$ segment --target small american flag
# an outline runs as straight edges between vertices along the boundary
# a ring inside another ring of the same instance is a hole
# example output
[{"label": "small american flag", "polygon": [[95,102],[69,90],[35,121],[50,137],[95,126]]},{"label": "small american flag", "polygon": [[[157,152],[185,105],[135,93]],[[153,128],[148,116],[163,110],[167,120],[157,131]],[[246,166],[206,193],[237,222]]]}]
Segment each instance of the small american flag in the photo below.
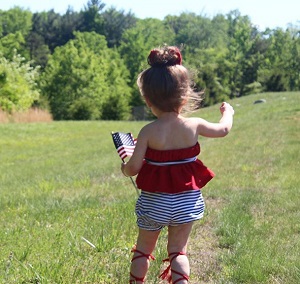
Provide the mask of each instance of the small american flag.
[{"label": "small american flag", "polygon": [[114,132],[116,133],[112,133],[112,135],[113,141],[118,153],[122,160],[123,160],[127,157],[132,155],[134,151],[136,143],[136,139],[134,139],[131,133]]}]

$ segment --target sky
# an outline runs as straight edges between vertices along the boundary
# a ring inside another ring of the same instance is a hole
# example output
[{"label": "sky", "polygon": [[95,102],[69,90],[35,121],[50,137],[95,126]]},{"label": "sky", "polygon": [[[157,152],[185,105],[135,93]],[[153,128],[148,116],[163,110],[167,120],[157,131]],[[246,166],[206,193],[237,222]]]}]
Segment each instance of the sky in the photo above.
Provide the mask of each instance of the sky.
[{"label": "sky", "polygon": [[[253,25],[257,26],[259,30],[265,30],[267,27],[273,29],[280,27],[284,29],[289,25],[287,24],[300,25],[300,0],[249,0],[251,1],[243,0],[126,0],[101,0],[106,4],[105,8],[114,7],[118,10],[123,10],[126,12],[132,12],[138,18],[143,19],[148,17],[162,19],[168,15],[179,15],[183,12],[191,12],[211,18],[217,14],[221,14],[225,15],[233,10],[239,10],[242,16],[249,16]],[[65,13],[69,5],[76,11],[82,10],[89,0],[0,0],[0,10],[7,10],[15,6],[18,6],[33,12],[48,11],[53,8],[57,13]]]}]

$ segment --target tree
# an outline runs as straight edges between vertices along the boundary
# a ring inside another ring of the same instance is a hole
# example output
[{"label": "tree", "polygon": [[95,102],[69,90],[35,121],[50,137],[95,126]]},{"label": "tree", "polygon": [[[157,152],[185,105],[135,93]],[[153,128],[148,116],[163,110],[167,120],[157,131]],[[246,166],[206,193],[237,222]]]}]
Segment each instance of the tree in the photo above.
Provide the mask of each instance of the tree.
[{"label": "tree", "polygon": [[32,21],[32,28],[26,39],[27,45],[28,51],[29,49],[30,58],[34,63],[36,65],[40,65],[43,69],[46,65],[50,54],[52,54],[54,50],[57,46],[61,46],[67,43],[69,40],[74,38],[74,32],[80,28],[82,24],[82,15],[79,13],[73,11],[71,7],[68,7],[67,12],[63,15],[58,14],[51,10],[47,12],[42,12],[33,14]]},{"label": "tree", "polygon": [[161,21],[157,19],[150,19],[139,20],[135,27],[125,31],[122,37],[121,45],[118,49],[130,73],[130,85],[133,90],[133,94],[131,104],[133,106],[137,106],[142,104],[141,97],[137,88],[136,83],[137,75],[144,69],[148,67],[146,59],[151,49],[162,45],[165,43],[173,44],[174,40],[174,33],[168,27],[168,26]]},{"label": "tree", "polygon": [[44,40],[43,36],[33,31],[31,31],[27,38],[27,41],[26,41],[30,59],[32,60],[34,66],[41,66],[42,69],[44,69],[48,61],[48,59],[50,55],[50,50],[47,44],[45,44],[45,40]]},{"label": "tree", "polygon": [[127,85],[127,75],[125,66],[117,52],[107,48],[107,44],[104,37],[95,33],[85,33],[75,32],[75,40],[70,40],[66,45],[56,48],[54,53],[49,61],[44,73],[41,85],[43,93],[48,99],[54,119],[62,120],[73,119],[123,119],[128,117],[129,111],[128,102],[130,98],[130,89]]},{"label": "tree", "polygon": [[0,108],[4,111],[11,112],[21,110],[25,110],[31,107],[33,103],[39,99],[39,92],[36,85],[36,80],[38,79],[39,75],[38,69],[30,66],[30,63],[26,63],[24,58],[19,55],[15,54],[11,61],[3,57],[0,57]]},{"label": "tree", "polygon": [[300,40],[299,25],[298,27],[294,27],[290,26],[289,31],[291,35],[291,60],[289,66],[290,68],[288,69],[290,81],[289,79],[289,89],[293,91],[300,90]]},{"label": "tree", "polygon": [[215,45],[213,31],[210,19],[205,17],[199,16],[193,13],[183,13],[179,16],[169,16],[165,18],[166,23],[172,27],[176,35],[175,39],[175,43],[178,45],[183,43],[192,52],[197,48],[202,48],[202,49],[211,47]]},{"label": "tree", "polygon": [[61,15],[61,16],[58,20],[57,26],[58,32],[56,36],[56,46],[62,46],[68,42],[69,40],[74,39],[74,32],[78,31],[82,25],[83,20],[82,18],[82,14],[72,11],[74,10],[70,7],[69,6],[65,14]]},{"label": "tree", "polygon": [[19,7],[15,7],[7,11],[0,11],[0,50],[5,58],[12,60],[14,56],[14,50],[17,50],[17,53],[20,54],[28,60],[30,59],[26,46],[26,37],[30,30],[32,25],[32,13],[28,10],[24,10]]},{"label": "tree", "polygon": [[17,53],[20,54],[27,59],[29,59],[29,56],[28,51],[26,48],[26,42],[21,32],[17,31],[16,33],[12,33],[8,34],[0,39],[0,50],[3,56],[8,59],[12,60],[15,55],[15,50],[17,50]]},{"label": "tree", "polygon": [[105,5],[101,0],[89,0],[83,11],[81,11],[82,19],[82,25],[79,30],[83,32],[95,32],[101,34],[103,34],[103,19],[100,14],[100,12],[104,9]]},{"label": "tree", "polygon": [[257,81],[257,73],[259,62],[261,58],[256,52],[254,47],[259,35],[256,28],[253,27],[248,16],[241,16],[239,11],[235,10],[230,12],[227,16],[229,22],[228,37],[229,35],[228,47],[227,45],[228,51],[226,59],[230,64],[226,73],[230,74],[228,83],[230,90],[230,96],[232,97],[245,95],[257,90],[260,85]]},{"label": "tree", "polygon": [[46,12],[42,12],[40,13],[34,13],[32,19],[32,28],[27,37],[26,40],[27,47],[29,51],[30,57],[30,58],[33,62],[34,65],[39,65],[43,68],[46,66],[50,52],[49,46],[46,43],[45,37],[46,33],[47,33],[45,28],[46,24],[47,14]]},{"label": "tree", "polygon": [[31,28],[32,22],[31,23],[32,13],[28,10],[23,10],[23,9],[19,7],[15,7],[7,11],[1,11],[0,9],[0,27],[1,25],[0,31],[2,31],[2,33],[0,33],[0,37],[5,36],[9,34],[14,34],[18,32],[19,32],[25,37],[29,32]]},{"label": "tree", "polygon": [[195,88],[199,91],[204,91],[204,98],[203,105],[208,106],[214,104],[221,101],[226,101],[230,93],[229,89],[226,86],[226,81],[224,75],[222,73],[224,66],[224,62],[226,51],[226,49],[209,48],[211,49],[197,49],[192,57],[188,58],[187,62],[187,66],[192,70],[196,70],[194,80],[195,84]]},{"label": "tree", "polygon": [[42,12],[38,17],[38,23],[37,21],[38,26],[34,26],[32,30],[43,36],[45,43],[49,48],[51,52],[52,53],[53,53],[55,48],[59,46],[59,42],[60,36],[59,38],[60,27],[61,15],[57,13],[54,12],[54,10],[51,10],[47,12]]},{"label": "tree", "polygon": [[102,13],[103,21],[103,33],[105,36],[108,43],[108,47],[110,47],[119,46],[121,41],[122,36],[125,30],[127,30],[135,26],[137,20],[133,14],[129,12],[129,13],[125,14],[123,10],[119,11],[112,7]]},{"label": "tree", "polygon": [[300,41],[299,34],[290,28],[285,31],[281,29],[271,30],[266,30],[266,42],[268,47],[265,53],[265,59],[259,70],[259,77],[266,91],[276,91],[299,90],[300,78],[299,80],[300,66],[299,62],[300,58]]}]

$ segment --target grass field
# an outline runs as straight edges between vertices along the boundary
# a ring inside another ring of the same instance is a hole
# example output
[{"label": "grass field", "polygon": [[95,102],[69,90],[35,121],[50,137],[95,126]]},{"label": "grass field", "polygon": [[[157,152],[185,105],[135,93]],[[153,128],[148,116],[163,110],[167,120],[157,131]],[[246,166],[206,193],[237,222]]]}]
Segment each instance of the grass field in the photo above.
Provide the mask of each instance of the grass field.
[{"label": "grass field", "polygon": [[[129,131],[136,135],[145,122],[121,122],[101,121],[91,122],[9,123],[0,125],[0,279],[1,283],[127,283],[132,246],[135,242],[137,230],[135,223],[134,209],[136,198],[136,192],[130,181],[120,173],[120,160],[115,151],[110,135],[111,131]],[[216,176],[203,190],[207,208],[205,218],[195,224],[189,247],[192,272],[190,283],[276,283],[293,284],[300,283],[300,176],[299,172],[300,162],[299,154],[300,138],[300,93],[268,93],[240,98],[230,101],[236,111],[233,129],[227,138],[217,139],[198,138],[202,146],[201,160],[216,172]],[[161,268],[161,260],[166,257],[166,231],[162,231],[157,249],[154,253],[156,258],[151,264],[147,283],[159,283],[157,276]],[[218,106],[214,106],[193,113],[214,122],[219,120]],[[256,99],[265,98],[267,103],[253,104]]]}]

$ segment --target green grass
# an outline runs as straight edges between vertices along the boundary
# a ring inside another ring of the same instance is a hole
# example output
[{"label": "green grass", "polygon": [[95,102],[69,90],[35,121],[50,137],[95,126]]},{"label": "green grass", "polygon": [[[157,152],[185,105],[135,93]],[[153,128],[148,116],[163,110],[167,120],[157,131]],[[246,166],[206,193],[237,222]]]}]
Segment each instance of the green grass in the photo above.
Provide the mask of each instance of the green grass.
[{"label": "green grass", "polygon": [[[299,173],[300,117],[300,93],[285,93],[283,94],[265,94],[233,101],[236,111],[234,128],[225,141],[215,141],[206,145],[207,159],[217,172],[217,177],[209,187],[209,194],[223,199],[224,207],[218,213],[218,218],[215,224],[219,241],[219,245],[223,250],[222,255],[222,273],[217,278],[217,283],[300,283],[300,264],[299,260],[300,250],[300,219],[299,208],[300,204],[299,191],[300,182]],[[251,104],[254,100],[261,97],[265,98],[268,103],[256,105]]]},{"label": "green grass", "polygon": [[[110,135],[110,131],[131,131],[135,136],[146,122],[63,122],[20,124],[0,124],[0,228],[0,283],[127,283],[131,255],[130,250],[135,241],[137,230],[135,223],[134,209],[136,193],[129,179],[124,178],[120,172],[120,160],[115,151]],[[299,189],[300,93],[285,93],[263,94],[231,100],[236,112],[234,126],[229,136],[223,139],[199,139],[202,146],[201,160],[216,172],[216,176],[202,192],[208,203],[206,217],[196,224],[190,242],[192,273],[190,283],[300,283],[299,257],[300,253],[300,207]],[[166,232],[163,231],[155,255],[157,260],[152,262],[147,283],[156,283],[162,259],[166,257]],[[214,121],[218,121],[218,107],[214,106],[193,114]],[[216,266],[206,267],[206,253],[209,247]],[[263,104],[252,104],[257,98],[265,98],[267,102]],[[90,241],[96,248],[89,245],[82,237]],[[202,254],[201,260],[195,259]]]}]

